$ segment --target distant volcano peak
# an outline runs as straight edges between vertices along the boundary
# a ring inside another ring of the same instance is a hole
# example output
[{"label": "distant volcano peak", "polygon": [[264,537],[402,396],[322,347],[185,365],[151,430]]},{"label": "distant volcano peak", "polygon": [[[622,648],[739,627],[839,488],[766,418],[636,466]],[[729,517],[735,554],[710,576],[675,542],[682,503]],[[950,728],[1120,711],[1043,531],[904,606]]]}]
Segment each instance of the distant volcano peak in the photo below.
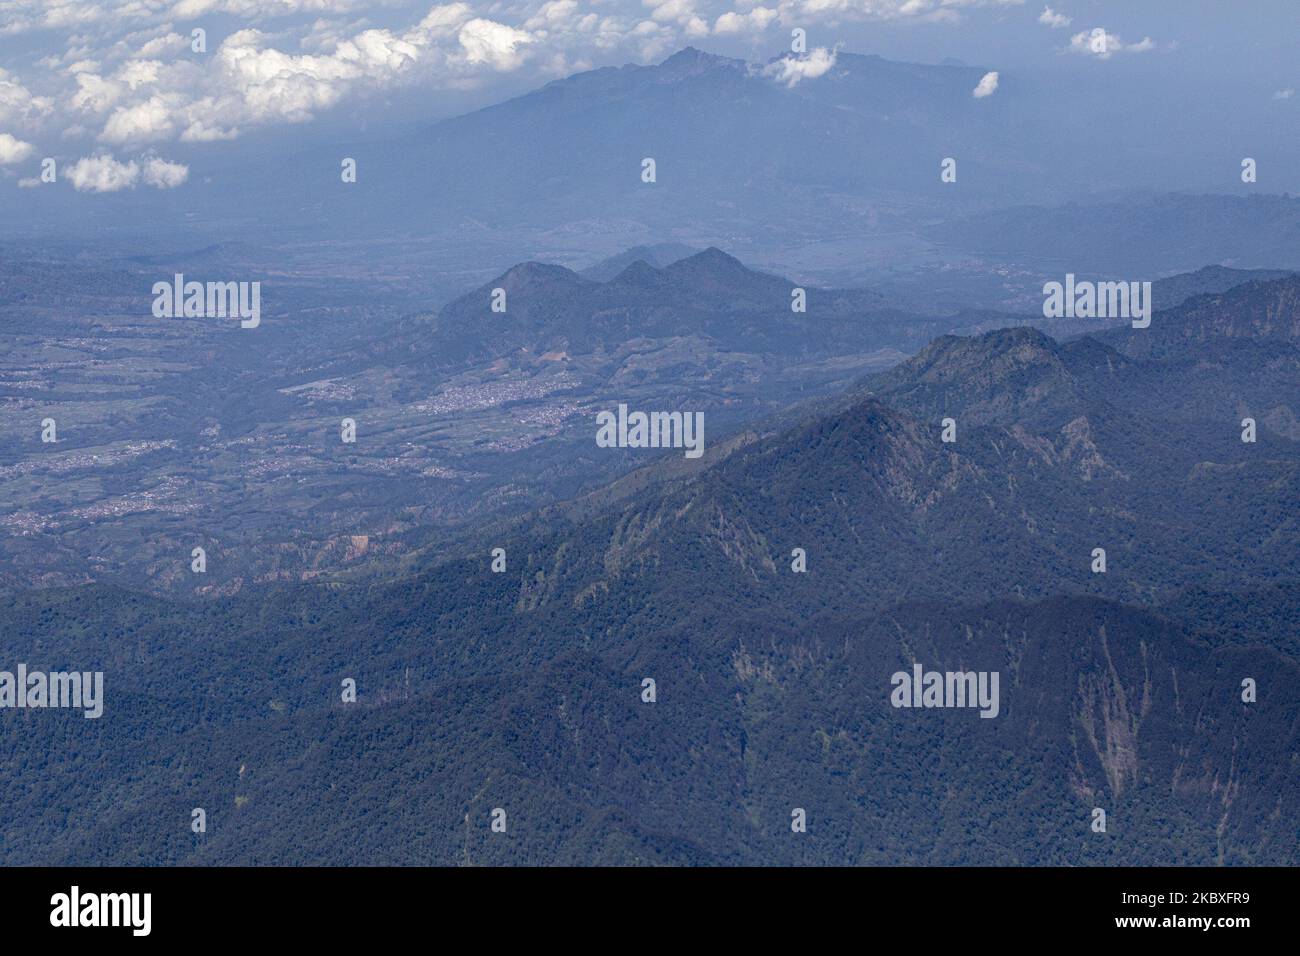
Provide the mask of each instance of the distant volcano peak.
[{"label": "distant volcano peak", "polygon": [[660,270],[640,258],[631,263],[611,281],[622,284],[628,284],[632,283],[641,284],[654,281],[660,274]]},{"label": "distant volcano peak", "polygon": [[688,268],[692,271],[708,271],[718,273],[752,272],[739,260],[716,247],[710,246],[703,251],[680,260],[667,268],[683,269]]},{"label": "distant volcano peak", "polygon": [[691,46],[688,46],[670,56],[658,65],[658,70],[676,76],[683,76],[696,74],[721,67],[732,69],[745,67],[745,61],[708,53]]}]

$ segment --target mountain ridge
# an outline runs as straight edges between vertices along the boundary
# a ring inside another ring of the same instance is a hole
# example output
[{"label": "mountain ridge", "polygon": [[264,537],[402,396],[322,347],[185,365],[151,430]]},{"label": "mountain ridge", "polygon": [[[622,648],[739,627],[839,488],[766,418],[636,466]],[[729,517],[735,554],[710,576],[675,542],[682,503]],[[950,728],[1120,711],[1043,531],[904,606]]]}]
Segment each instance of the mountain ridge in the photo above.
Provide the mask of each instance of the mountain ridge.
[{"label": "mountain ridge", "polygon": [[[1157,313],[1151,326],[1061,342],[1029,327],[938,339],[904,364],[825,404],[756,424],[693,462],[668,449],[658,473],[482,528],[394,582],[267,588],[200,605],[141,597],[102,586],[26,595],[0,609],[9,652],[34,667],[103,669],[111,705],[91,729],[78,713],[0,713],[0,858],[15,863],[113,863],[551,863],[1204,865],[1294,864],[1300,671],[1284,629],[1300,575],[1300,444],[1267,427],[1255,445],[1239,441],[1237,403],[1294,402],[1293,278],[1250,284]],[[1000,676],[996,719],[968,707],[896,707],[893,676],[914,669]],[[744,266],[714,249],[661,270],[637,265],[618,293],[652,279],[652,313],[679,276],[704,277],[709,307]],[[558,267],[522,265],[511,279],[599,292],[609,287]],[[1187,326],[1192,347],[1127,354],[1154,331],[1182,344]],[[508,810],[512,840],[494,840],[485,822],[494,807]],[[195,841],[184,814],[197,805],[210,811],[207,837]],[[808,810],[810,831],[791,839],[791,808]],[[347,679],[360,691],[355,705],[339,698]],[[955,441],[945,441],[941,414],[955,418]],[[1090,829],[1098,807],[1108,815],[1105,834]],[[779,293],[784,317],[786,281],[758,284]]]}]

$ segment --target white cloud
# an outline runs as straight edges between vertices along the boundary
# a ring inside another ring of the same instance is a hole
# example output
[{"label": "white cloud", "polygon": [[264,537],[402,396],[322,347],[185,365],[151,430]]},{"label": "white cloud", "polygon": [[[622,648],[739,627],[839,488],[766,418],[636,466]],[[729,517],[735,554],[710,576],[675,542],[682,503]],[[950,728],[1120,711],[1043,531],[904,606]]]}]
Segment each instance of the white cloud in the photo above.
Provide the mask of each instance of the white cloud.
[{"label": "white cloud", "polygon": [[1094,57],[1105,60],[1117,53],[1140,53],[1149,51],[1155,48],[1155,43],[1147,36],[1137,43],[1126,44],[1119,35],[1109,33],[1103,28],[1094,28],[1090,30],[1080,31],[1071,37],[1068,51]]},{"label": "white cloud", "polygon": [[187,165],[171,162],[152,156],[120,162],[111,154],[98,154],[82,158],[64,170],[63,177],[79,192],[107,193],[133,188],[142,181],[147,185],[160,189],[176,188],[187,180],[189,171]]},{"label": "white cloud", "polygon": [[50,114],[53,109],[53,102],[49,97],[36,96],[15,77],[4,69],[0,67],[0,122],[7,123],[18,122],[33,123]]},{"label": "white cloud", "polygon": [[835,21],[841,19],[872,20],[909,20],[931,22],[956,22],[962,19],[962,10],[985,7],[995,8],[1023,5],[1024,0],[782,0],[780,7],[783,22],[802,22]]},{"label": "white cloud", "polygon": [[[79,33],[78,40],[94,44],[103,35],[121,36],[132,48],[113,54],[148,59],[182,55],[188,50],[190,26],[198,24],[210,27],[228,17],[303,40],[303,31],[316,29],[310,18],[319,17],[340,24],[355,16],[396,17],[418,0],[0,0],[3,22],[0,35],[55,30]],[[618,43],[634,46],[645,42],[647,34],[629,8],[638,6],[637,0],[618,0],[622,13],[606,16],[610,0],[499,0],[489,3],[449,4],[467,9],[460,23],[479,17],[533,33],[566,49],[548,49],[540,58],[573,50],[567,47],[576,34],[598,39],[597,48],[607,48],[615,36]],[[952,21],[977,8],[997,9],[1022,5],[1025,0],[781,0],[773,5],[783,21],[832,24],[847,20],[879,20]],[[716,33],[759,32],[776,18],[752,10],[766,0],[640,0],[652,22],[672,25],[675,42]]]},{"label": "white cloud", "polygon": [[175,132],[174,108],[178,102],[178,98],[159,95],[154,95],[147,100],[128,107],[119,107],[109,117],[99,138],[105,142],[114,143],[145,142],[168,138]]},{"label": "white cloud", "polygon": [[535,41],[530,34],[490,20],[476,18],[463,25],[458,38],[468,64],[488,63],[498,70],[507,72],[517,69],[523,62],[522,47]]},{"label": "white cloud", "polygon": [[[74,109],[103,113],[111,111],[98,136],[102,142],[115,144],[154,142],[178,137],[189,143],[234,138],[246,128],[278,122],[303,123],[355,93],[428,78],[451,84],[475,75],[510,72],[524,65],[538,37],[527,31],[475,15],[467,2],[433,6],[416,25],[402,32],[369,27],[351,35],[318,36],[322,53],[292,53],[272,45],[273,38],[256,29],[243,29],[226,36],[208,59],[181,59],[168,63],[153,59],[130,58],[109,78],[84,73],[77,76],[79,88],[70,101]],[[568,8],[561,2],[549,8],[552,15],[562,20]],[[596,21],[583,19],[589,30]]]},{"label": "white cloud", "polygon": [[657,22],[664,23],[670,22],[685,23],[697,15],[695,8],[695,0],[642,0],[643,6],[651,9],[650,18]]},{"label": "white cloud", "polygon": [[146,41],[136,52],[139,57],[146,59],[170,55],[174,56],[183,53],[190,48],[191,39],[174,32],[169,32]]},{"label": "white cloud", "polygon": [[[523,24],[527,30],[573,29],[583,20],[578,3],[574,0],[548,0]],[[588,14],[593,25],[596,19],[594,15]]]},{"label": "white cloud", "polygon": [[644,6],[651,9],[650,19],[659,24],[674,25],[688,38],[700,38],[708,35],[710,31],[708,22],[697,13],[694,0],[641,0]]},{"label": "white cloud", "polygon": [[999,73],[996,71],[990,71],[983,76],[972,92],[972,96],[976,98],[985,98],[991,95],[998,89],[999,81]]},{"label": "white cloud", "polygon": [[1067,27],[1073,22],[1071,17],[1059,13],[1055,11],[1050,6],[1044,8],[1038,19],[1039,23],[1050,27],[1054,29]]},{"label": "white cloud", "polygon": [[98,155],[82,158],[64,170],[63,175],[72,185],[74,189],[80,192],[114,192],[126,188],[134,188],[140,173],[139,165],[133,160],[122,164],[109,155]]},{"label": "white cloud", "polygon": [[365,5],[366,0],[179,0],[167,10],[167,15],[178,20],[191,20],[213,13],[223,13],[246,19],[257,19],[306,13],[342,13],[354,10]]},{"label": "white cloud", "polygon": [[21,162],[28,158],[36,150],[32,144],[20,140],[8,133],[0,133],[0,165],[9,165]]},{"label": "white cloud", "polygon": [[1273,95],[1273,100],[1285,100],[1290,99],[1295,96],[1296,90],[1293,88],[1287,88],[1276,91]]},{"label": "white cloud", "polygon": [[70,105],[74,110],[87,111],[98,114],[106,111],[116,103],[126,93],[122,86],[93,73],[79,73],[75,78],[79,90],[70,98]]},{"label": "white cloud", "polygon": [[162,74],[165,64],[157,60],[131,60],[121,66],[114,75],[115,80],[125,84],[131,91],[143,86],[156,84]]},{"label": "white cloud", "polygon": [[181,185],[188,179],[189,169],[186,165],[167,161],[154,157],[149,157],[144,161],[143,174],[143,181],[147,184],[160,189],[170,189]]},{"label": "white cloud", "polygon": [[71,29],[82,28],[111,17],[120,12],[123,17],[152,15],[147,0],[137,5],[135,11],[128,11],[125,4],[114,5],[103,0],[99,2],[82,2],[78,0],[12,0],[6,7],[5,23],[0,29],[0,35],[12,35],[42,29]]},{"label": "white cloud", "polygon": [[792,88],[803,79],[815,79],[825,74],[835,65],[838,51],[819,47],[810,52],[806,57],[788,56],[768,64],[762,71],[763,75],[770,76]]},{"label": "white cloud", "polygon": [[718,17],[713,27],[715,34],[733,34],[747,32],[763,32],[779,15],[778,11],[764,7],[758,6],[743,15],[734,11],[725,13]]},{"label": "white cloud", "polygon": [[644,60],[652,60],[659,59],[677,47],[678,41],[674,25],[656,23],[652,20],[644,20],[639,22],[629,30],[625,30],[617,24],[611,24],[610,29],[618,31],[610,46],[617,46],[628,40],[636,44],[638,55]]}]

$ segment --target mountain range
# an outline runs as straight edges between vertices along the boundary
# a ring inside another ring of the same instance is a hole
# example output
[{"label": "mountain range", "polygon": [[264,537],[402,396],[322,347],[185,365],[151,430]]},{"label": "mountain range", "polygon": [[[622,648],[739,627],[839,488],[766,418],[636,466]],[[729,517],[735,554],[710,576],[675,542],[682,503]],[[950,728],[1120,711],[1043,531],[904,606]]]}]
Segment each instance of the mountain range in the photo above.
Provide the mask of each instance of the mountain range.
[{"label": "mountain range", "polygon": [[[1288,276],[1194,296],[1138,330],[1124,325],[1061,341],[1028,326],[937,339],[897,366],[738,430],[691,466],[669,453],[601,488],[473,531],[454,552],[422,551],[414,574],[396,583],[261,588],[198,606],[100,586],[21,593],[0,615],[10,655],[32,667],[104,669],[108,691],[105,717],[9,711],[0,716],[0,774],[9,797],[0,811],[0,856],[6,863],[490,863],[1297,864],[1298,661],[1288,623],[1300,580],[1300,439],[1292,433],[1300,368],[1300,278]],[[1000,674],[999,716],[962,709],[900,709],[891,705],[891,674],[922,668]],[[503,331],[533,349],[576,335],[562,313],[538,312],[536,323]],[[530,267],[519,289],[561,288],[600,305],[600,283]],[[611,282],[648,283],[721,262],[713,251],[660,268],[633,264]],[[448,308],[436,321],[492,321],[475,294],[468,312]],[[209,833],[190,832],[191,808],[207,808]],[[1244,416],[1258,418],[1257,442],[1241,441]],[[504,835],[487,826],[496,807],[510,820]],[[807,811],[808,833],[791,832],[793,810]],[[340,701],[344,679],[357,681],[357,703]],[[505,570],[494,573],[492,548],[504,548]],[[788,297],[786,282],[753,288]]]}]

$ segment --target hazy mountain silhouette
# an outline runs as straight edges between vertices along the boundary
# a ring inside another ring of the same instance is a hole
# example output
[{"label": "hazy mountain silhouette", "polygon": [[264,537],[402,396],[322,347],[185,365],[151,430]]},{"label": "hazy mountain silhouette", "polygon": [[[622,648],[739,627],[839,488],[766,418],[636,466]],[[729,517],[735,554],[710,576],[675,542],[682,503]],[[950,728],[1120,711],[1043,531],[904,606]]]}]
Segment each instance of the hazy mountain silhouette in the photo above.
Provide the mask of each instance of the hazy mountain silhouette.
[{"label": "hazy mountain silhouette", "polygon": [[[919,345],[925,337],[952,326],[946,319],[915,315],[882,306],[881,297],[869,290],[807,290],[807,312],[795,313],[791,305],[796,282],[752,270],[715,247],[657,268],[638,258],[607,281],[596,282],[556,265],[522,263],[447,305],[426,322],[433,327],[429,348],[444,361],[464,361],[508,354],[522,349],[535,354],[558,352],[577,354],[614,350],[630,340],[699,337],[724,350],[785,355],[845,353]],[[493,289],[505,290],[506,312],[493,312]],[[429,336],[424,320],[411,324],[415,336]]]},{"label": "hazy mountain silhouette", "polygon": [[677,243],[658,243],[660,244],[636,246],[616,255],[607,258],[581,271],[580,275],[596,281],[609,281],[637,261],[642,261],[656,268],[661,269],[679,260],[698,253],[701,249]]},{"label": "hazy mountain silhouette", "polygon": [[[1212,262],[1248,267],[1290,271],[1300,267],[1300,198],[1283,195],[1238,196],[1178,194],[1140,195],[1125,198],[1051,206],[1014,206],[928,227],[925,234],[941,244],[983,256],[1034,262],[1038,270],[1080,273],[1103,273],[1106,279],[1154,280],[1171,271],[1186,272]],[[1221,291],[1213,278],[1203,291]]]}]

